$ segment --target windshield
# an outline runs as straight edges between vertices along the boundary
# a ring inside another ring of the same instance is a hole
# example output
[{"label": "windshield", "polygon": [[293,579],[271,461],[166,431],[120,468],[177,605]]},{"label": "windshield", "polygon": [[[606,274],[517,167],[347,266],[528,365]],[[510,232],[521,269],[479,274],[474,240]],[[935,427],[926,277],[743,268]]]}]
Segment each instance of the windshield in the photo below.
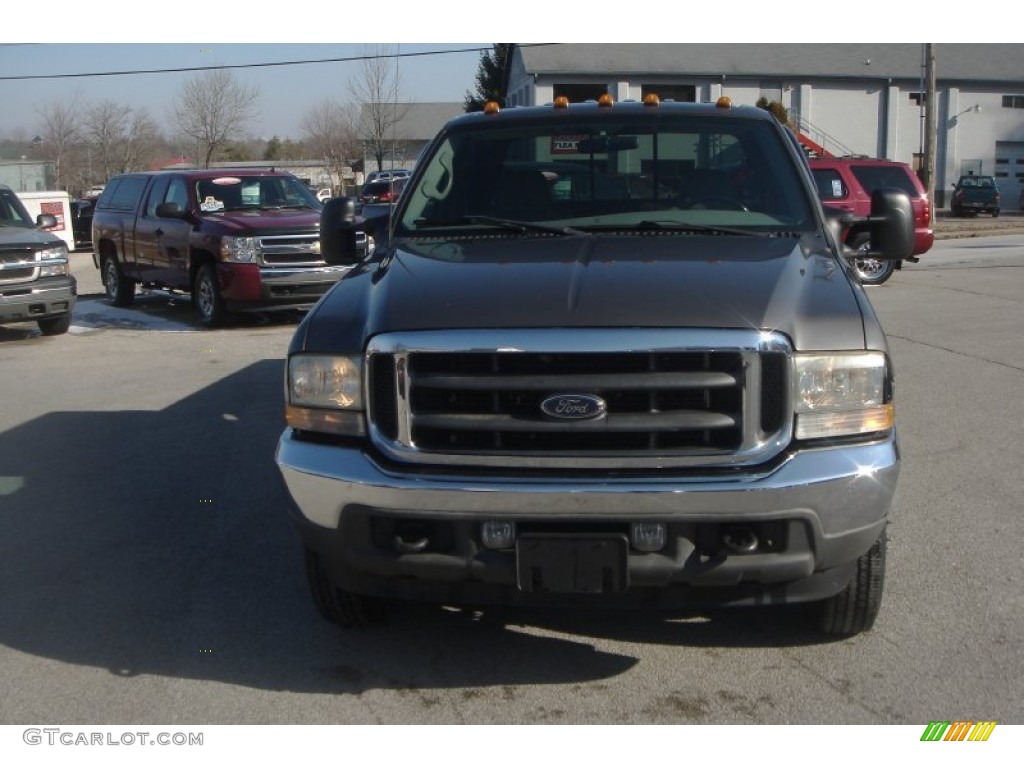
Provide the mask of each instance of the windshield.
[{"label": "windshield", "polygon": [[201,211],[208,212],[233,211],[251,209],[320,209],[322,205],[311,191],[296,178],[288,176],[246,176],[227,175],[220,177],[195,181],[195,195]]},{"label": "windshield", "polygon": [[782,133],[767,121],[700,115],[676,115],[642,119],[632,116],[573,119],[565,114],[548,119],[489,124],[472,123],[454,128],[435,148],[414,188],[403,193],[407,200],[395,233],[400,236],[422,236],[494,228],[497,220],[571,228],[571,232],[610,229],[724,229],[749,232],[802,231],[812,227],[812,207]]},{"label": "windshield", "polygon": [[0,189],[0,226],[34,227],[34,223],[29,217],[23,206],[17,198],[14,192],[9,189]]}]

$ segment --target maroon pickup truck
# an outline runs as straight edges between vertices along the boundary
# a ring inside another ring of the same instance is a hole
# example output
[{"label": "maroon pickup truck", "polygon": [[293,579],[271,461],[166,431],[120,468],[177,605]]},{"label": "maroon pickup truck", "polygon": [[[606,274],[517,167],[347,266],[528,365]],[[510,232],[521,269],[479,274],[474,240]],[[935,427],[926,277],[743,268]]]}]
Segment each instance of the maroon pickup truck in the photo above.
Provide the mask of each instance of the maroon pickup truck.
[{"label": "maroon pickup truck", "polygon": [[268,169],[212,169],[123,174],[110,179],[97,203],[92,224],[93,260],[100,272],[107,296],[114,305],[125,306],[133,302],[136,286],[190,292],[204,326],[220,325],[232,311],[279,309],[309,309],[351,266],[327,263],[320,251],[319,223],[322,203],[292,174]]}]

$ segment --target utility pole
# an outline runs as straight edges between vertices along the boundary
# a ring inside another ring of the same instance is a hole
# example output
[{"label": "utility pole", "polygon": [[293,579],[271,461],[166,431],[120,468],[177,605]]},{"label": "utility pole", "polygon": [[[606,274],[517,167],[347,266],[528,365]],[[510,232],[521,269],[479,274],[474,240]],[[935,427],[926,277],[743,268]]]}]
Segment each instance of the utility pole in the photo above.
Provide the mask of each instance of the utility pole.
[{"label": "utility pole", "polygon": [[937,107],[935,56],[933,44],[925,44],[925,108],[923,184],[930,200],[938,207],[940,201],[936,200],[935,193],[936,159],[936,120],[938,112]]}]

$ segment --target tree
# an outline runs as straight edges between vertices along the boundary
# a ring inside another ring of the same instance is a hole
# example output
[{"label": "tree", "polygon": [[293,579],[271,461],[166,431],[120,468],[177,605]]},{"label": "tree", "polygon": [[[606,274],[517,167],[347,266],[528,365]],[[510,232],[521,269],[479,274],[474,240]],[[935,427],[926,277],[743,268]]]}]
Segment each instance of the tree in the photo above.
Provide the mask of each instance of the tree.
[{"label": "tree", "polygon": [[267,143],[263,155],[263,160],[273,161],[281,159],[282,143],[280,139],[276,134]]},{"label": "tree", "polygon": [[55,181],[58,189],[67,189],[67,180],[71,175],[66,168],[69,156],[80,139],[78,124],[77,106],[73,100],[69,102],[55,102],[37,110],[41,123],[40,136],[42,140],[40,148],[45,159],[53,161],[55,168]]},{"label": "tree", "polygon": [[197,160],[203,157],[203,167],[208,167],[216,151],[239,133],[245,125],[256,113],[258,90],[239,83],[229,70],[219,69],[207,72],[188,81],[183,87],[172,110],[172,122],[181,134],[195,142],[197,150]]},{"label": "tree", "polygon": [[350,81],[350,88],[355,101],[362,106],[359,129],[377,163],[378,170],[384,168],[384,157],[389,154],[393,157],[398,151],[397,126],[405,117],[407,106],[399,103],[400,77],[396,66],[387,48],[375,47],[372,54],[363,59],[359,75]]},{"label": "tree", "polygon": [[482,51],[476,77],[476,94],[467,91],[464,103],[465,112],[482,111],[486,102],[493,100],[504,106],[504,71],[511,49],[512,44],[506,43],[493,44],[492,51]]},{"label": "tree", "polygon": [[357,129],[358,116],[355,110],[333,101],[326,101],[310,109],[302,119],[301,125],[312,155],[323,159],[333,178],[339,179],[341,195],[345,193],[345,183],[344,170],[356,158],[360,156],[361,146]]},{"label": "tree", "polygon": [[774,101],[770,101],[765,97],[761,97],[755,104],[755,106],[770,112],[782,125],[789,125],[789,120],[788,111],[780,102]]},{"label": "tree", "polygon": [[147,166],[159,141],[158,131],[155,123],[144,109],[134,109],[129,106],[106,100],[94,105],[86,110],[83,122],[88,143],[89,161],[88,180],[91,184],[97,179],[104,181],[114,174],[143,169]]}]

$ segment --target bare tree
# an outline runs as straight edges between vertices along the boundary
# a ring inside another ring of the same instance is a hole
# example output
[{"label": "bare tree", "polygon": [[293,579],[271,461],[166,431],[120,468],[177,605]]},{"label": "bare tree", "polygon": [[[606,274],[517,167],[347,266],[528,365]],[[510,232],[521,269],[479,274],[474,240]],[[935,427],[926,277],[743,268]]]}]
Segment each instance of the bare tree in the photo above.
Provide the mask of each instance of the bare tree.
[{"label": "bare tree", "polygon": [[408,107],[399,103],[400,77],[395,60],[390,57],[390,49],[378,46],[363,60],[359,74],[350,81],[350,89],[356,103],[361,105],[360,131],[376,161],[378,170],[383,169],[385,156],[396,154],[398,149],[397,127],[405,117]]},{"label": "bare tree", "polygon": [[180,133],[195,142],[198,157],[202,153],[204,167],[208,167],[216,150],[241,131],[247,121],[255,115],[258,90],[239,83],[230,71],[221,69],[207,72],[187,81],[183,87],[172,110],[171,119]]},{"label": "bare tree", "polygon": [[80,138],[76,105],[73,100],[69,102],[54,102],[37,110],[41,122],[40,135],[42,143],[40,148],[45,159],[53,161],[55,166],[56,185],[58,189],[67,189],[67,179],[70,175],[66,168],[70,156]]},{"label": "bare tree", "polygon": [[307,111],[301,123],[310,151],[315,155],[323,158],[332,176],[339,179],[341,187],[341,194],[345,193],[344,168],[362,153],[358,132],[358,112],[351,107],[344,106],[334,101],[325,101]]}]

